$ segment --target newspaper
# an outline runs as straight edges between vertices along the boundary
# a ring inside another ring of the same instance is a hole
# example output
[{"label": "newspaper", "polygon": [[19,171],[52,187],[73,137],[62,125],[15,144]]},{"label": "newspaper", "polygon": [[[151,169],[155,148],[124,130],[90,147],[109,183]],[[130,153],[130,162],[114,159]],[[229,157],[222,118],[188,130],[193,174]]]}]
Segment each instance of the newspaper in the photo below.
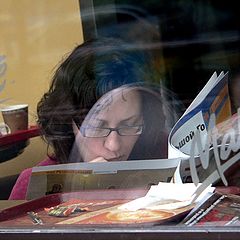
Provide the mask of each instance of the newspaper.
[{"label": "newspaper", "polygon": [[149,188],[153,185],[157,185],[159,181],[166,182],[170,182],[173,175],[180,161],[180,158],[176,158],[169,160],[170,159],[139,160],[129,161],[85,163],[73,163],[34,167],[32,171],[32,174],[28,188],[27,197],[28,200],[38,198],[42,196],[54,193],[86,190],[107,189]]},{"label": "newspaper", "polygon": [[[217,162],[212,159],[213,154],[208,154],[204,159],[203,153],[212,153],[213,146],[212,139],[210,139],[209,129],[227,119],[231,116],[231,109],[228,88],[228,73],[221,72],[218,76],[215,71],[209,80],[184,113],[171,130],[168,141],[168,159],[112,162],[104,163],[77,163],[38,167],[33,168],[32,175],[28,191],[27,198],[30,199],[36,198],[50,193],[76,191],[85,189],[100,189],[148,187],[151,185],[156,185],[160,182],[167,182],[172,181],[176,183],[187,182],[188,178],[196,184],[207,179],[203,185],[197,190],[199,194],[216,180],[220,178],[225,179],[221,175],[222,170]],[[204,174],[200,176],[200,168]]]},{"label": "newspaper", "polygon": [[[199,194],[208,186],[220,180],[222,180],[225,185],[227,185],[227,180],[223,174],[227,169],[231,161],[226,164],[221,161],[229,159],[230,154],[226,152],[226,146],[229,146],[231,139],[225,142],[227,134],[224,138],[224,135],[232,128],[232,119],[231,106],[228,85],[228,73],[221,72],[219,75],[215,72],[204,87],[196,97],[173,128],[169,136],[169,158],[175,157],[177,156],[183,159],[179,165],[173,179],[174,182],[193,182],[197,184],[200,182],[205,183],[197,190]],[[224,160],[218,152],[224,153],[225,154]],[[232,160],[233,165],[236,160]],[[231,152],[231,148],[227,149]]]},{"label": "newspaper", "polygon": [[[206,142],[208,134],[208,128],[211,114],[212,115],[213,113],[216,117],[216,124],[220,123],[227,119],[231,116],[231,107],[229,94],[228,87],[228,73],[221,72],[218,77],[216,72],[214,72],[210,79],[204,87],[196,97],[187,109],[182,116],[177,122],[171,131],[169,138],[169,158],[182,156],[187,159],[190,154],[192,145],[192,141],[196,132],[198,132],[201,140],[202,146]],[[196,155],[200,155],[197,147],[194,151]]]}]

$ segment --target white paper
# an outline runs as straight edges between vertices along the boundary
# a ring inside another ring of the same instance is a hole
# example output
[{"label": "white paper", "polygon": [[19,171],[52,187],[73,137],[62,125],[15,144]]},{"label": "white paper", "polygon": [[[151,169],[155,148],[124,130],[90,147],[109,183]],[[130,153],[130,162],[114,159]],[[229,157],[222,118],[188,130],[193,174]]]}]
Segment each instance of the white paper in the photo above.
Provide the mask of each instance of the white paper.
[{"label": "white paper", "polygon": [[[148,192],[145,196],[134,200],[120,206],[119,209],[123,210],[134,211],[144,208],[147,209],[164,209],[171,210],[187,206],[191,204],[194,197],[195,197],[195,193],[200,184],[196,186],[192,183],[181,184],[175,183],[169,183],[161,182],[156,186],[152,186]],[[199,202],[203,199],[205,195],[214,191],[215,187],[209,187],[193,202]]]}]

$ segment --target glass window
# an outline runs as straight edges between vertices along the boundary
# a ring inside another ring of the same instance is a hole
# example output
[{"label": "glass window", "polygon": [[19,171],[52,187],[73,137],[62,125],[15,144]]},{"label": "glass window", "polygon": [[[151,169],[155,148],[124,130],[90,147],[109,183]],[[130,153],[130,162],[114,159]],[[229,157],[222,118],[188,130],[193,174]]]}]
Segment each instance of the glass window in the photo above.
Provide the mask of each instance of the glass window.
[{"label": "glass window", "polygon": [[139,240],[153,237],[168,239],[199,239],[200,234],[203,239],[234,238],[239,226],[240,193],[238,172],[240,143],[239,136],[239,41],[239,9],[236,1],[183,1],[86,0],[72,1],[14,1],[0,0],[1,5],[0,24],[1,41],[0,48],[0,189],[0,226],[0,233],[31,238],[52,237],[115,238],[132,238],[134,233]]}]

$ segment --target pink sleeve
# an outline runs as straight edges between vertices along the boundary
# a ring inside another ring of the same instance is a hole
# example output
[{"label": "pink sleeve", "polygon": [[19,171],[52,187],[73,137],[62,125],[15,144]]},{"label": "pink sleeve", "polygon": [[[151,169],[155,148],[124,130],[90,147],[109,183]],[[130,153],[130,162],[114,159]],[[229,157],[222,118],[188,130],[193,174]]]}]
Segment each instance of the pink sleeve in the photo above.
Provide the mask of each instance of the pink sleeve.
[{"label": "pink sleeve", "polygon": [[26,195],[28,186],[30,179],[32,171],[32,169],[30,168],[26,169],[25,169],[19,176],[13,188],[9,197],[9,200],[24,200],[26,199]]},{"label": "pink sleeve", "polygon": [[[28,168],[21,172],[13,188],[9,197],[9,200],[25,200],[26,198],[27,191],[31,176],[32,170],[32,168]],[[47,159],[39,163],[38,166],[43,166],[57,164],[57,162],[49,158],[47,158]]]}]

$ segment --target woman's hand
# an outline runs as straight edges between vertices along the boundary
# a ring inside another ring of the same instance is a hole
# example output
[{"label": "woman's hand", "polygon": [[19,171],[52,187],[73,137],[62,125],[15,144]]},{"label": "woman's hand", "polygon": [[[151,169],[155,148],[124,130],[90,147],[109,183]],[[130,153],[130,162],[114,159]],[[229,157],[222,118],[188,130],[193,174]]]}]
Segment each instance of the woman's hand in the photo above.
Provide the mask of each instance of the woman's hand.
[{"label": "woman's hand", "polygon": [[96,158],[90,161],[90,163],[99,162],[107,162],[107,160],[102,157],[97,157],[99,158]]}]

